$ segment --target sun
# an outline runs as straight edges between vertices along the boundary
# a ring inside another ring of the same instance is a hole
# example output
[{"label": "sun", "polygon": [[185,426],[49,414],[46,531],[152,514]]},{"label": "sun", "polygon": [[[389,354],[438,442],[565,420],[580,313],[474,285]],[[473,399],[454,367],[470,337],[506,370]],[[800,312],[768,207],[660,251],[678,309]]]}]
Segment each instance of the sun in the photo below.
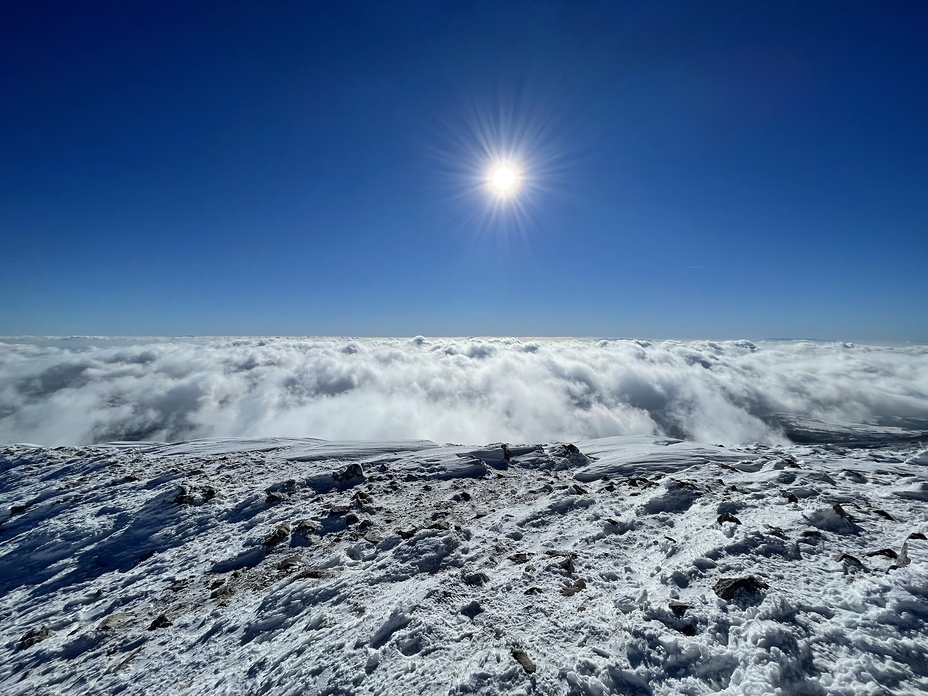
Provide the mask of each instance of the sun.
[{"label": "sun", "polygon": [[489,176],[489,182],[492,190],[500,197],[510,197],[518,190],[520,181],[520,176],[516,169],[506,164],[498,164],[491,168]]}]

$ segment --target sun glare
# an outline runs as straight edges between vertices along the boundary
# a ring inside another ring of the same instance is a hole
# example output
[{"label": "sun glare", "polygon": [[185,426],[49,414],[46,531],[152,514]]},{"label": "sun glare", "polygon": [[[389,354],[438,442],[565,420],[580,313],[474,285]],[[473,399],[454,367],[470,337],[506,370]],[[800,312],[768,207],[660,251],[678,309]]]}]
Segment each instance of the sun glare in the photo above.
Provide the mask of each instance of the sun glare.
[{"label": "sun glare", "polygon": [[499,196],[510,196],[517,190],[519,182],[519,175],[512,167],[505,165],[498,165],[492,169],[490,176],[490,182],[493,189]]}]

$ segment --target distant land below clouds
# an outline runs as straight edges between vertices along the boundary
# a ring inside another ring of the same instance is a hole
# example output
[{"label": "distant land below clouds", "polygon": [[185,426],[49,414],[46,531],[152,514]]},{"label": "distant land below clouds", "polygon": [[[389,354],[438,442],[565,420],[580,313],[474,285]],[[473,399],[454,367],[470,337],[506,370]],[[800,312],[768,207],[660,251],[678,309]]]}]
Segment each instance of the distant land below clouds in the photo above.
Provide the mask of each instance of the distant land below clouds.
[{"label": "distant land below clouds", "polygon": [[128,440],[180,441],[208,437],[309,437],[343,440],[426,439],[467,444],[568,441],[618,435],[657,435],[717,444],[807,442],[858,444],[928,437],[928,345],[864,345],[800,340],[734,341],[655,341],[618,339],[419,338],[128,338],[90,337],[0,338],[0,443],[83,444]]}]

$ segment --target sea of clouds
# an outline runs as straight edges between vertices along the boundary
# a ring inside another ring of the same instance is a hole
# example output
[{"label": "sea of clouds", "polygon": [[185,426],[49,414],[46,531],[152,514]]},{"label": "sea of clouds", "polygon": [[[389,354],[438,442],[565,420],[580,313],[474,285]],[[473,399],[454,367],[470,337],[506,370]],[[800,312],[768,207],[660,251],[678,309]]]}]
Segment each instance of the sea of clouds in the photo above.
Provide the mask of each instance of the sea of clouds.
[{"label": "sea of clouds", "polygon": [[658,434],[724,444],[785,441],[784,416],[832,423],[886,423],[898,418],[928,420],[928,346],[869,346],[819,342],[673,341],[539,339],[416,339],[261,338],[145,339],[0,339],[0,443],[85,444],[119,440],[177,441],[205,437],[293,436],[332,439],[423,439],[472,444],[500,441],[527,443],[574,440],[621,434]]}]

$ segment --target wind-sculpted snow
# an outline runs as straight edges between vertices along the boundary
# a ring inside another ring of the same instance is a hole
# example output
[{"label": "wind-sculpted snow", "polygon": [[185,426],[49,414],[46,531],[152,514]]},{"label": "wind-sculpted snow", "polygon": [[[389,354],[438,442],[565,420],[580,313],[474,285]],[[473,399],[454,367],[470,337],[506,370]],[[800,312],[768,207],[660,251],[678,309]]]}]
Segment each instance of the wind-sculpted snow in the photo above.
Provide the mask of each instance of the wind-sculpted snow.
[{"label": "wind-sculpted snow", "polygon": [[0,446],[0,693],[11,696],[39,694],[320,694],[643,695],[712,694],[911,694],[928,692],[928,452],[922,444],[864,448],[810,445],[713,446],[640,436],[540,445],[438,446],[425,440],[364,443],[287,439],[47,448]]},{"label": "wind-sculpted snow", "polygon": [[619,435],[658,435],[713,443],[851,441],[860,443],[905,438],[928,428],[928,347],[883,347],[805,342],[652,342],[628,340],[417,339],[89,339],[7,340],[0,344],[0,442],[34,442],[42,444],[82,444],[121,440],[176,441],[200,437],[316,437],[334,439],[427,439],[458,442],[571,440]]}]

